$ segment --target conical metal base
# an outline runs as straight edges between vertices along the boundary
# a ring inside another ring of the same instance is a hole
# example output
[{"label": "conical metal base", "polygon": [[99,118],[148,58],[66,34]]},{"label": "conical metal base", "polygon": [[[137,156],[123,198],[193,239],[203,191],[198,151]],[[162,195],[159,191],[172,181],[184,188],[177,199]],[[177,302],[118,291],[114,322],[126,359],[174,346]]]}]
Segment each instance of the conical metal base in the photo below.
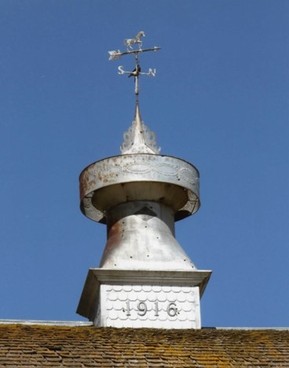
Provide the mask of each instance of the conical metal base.
[{"label": "conical metal base", "polygon": [[134,201],[128,202],[112,208],[107,214],[108,237],[100,267],[104,268],[113,269],[148,270],[191,270],[196,268],[174,237],[174,213],[172,209],[165,205],[151,201]]}]

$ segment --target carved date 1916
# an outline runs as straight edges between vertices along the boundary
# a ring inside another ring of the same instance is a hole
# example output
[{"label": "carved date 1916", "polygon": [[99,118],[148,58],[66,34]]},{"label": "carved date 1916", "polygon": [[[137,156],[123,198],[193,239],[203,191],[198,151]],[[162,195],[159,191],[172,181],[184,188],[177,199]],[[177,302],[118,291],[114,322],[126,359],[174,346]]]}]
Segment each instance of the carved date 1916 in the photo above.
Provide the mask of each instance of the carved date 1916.
[{"label": "carved date 1916", "polygon": [[[128,317],[133,313],[137,313],[138,316],[142,317],[146,315],[148,313],[153,313],[155,317],[159,317],[160,309],[159,302],[157,301],[152,302],[142,301],[137,302],[136,308],[132,308],[129,300],[127,300],[124,309],[123,307],[123,312],[126,313],[127,318]],[[162,310],[166,310],[165,311],[169,317],[174,317],[181,312],[179,312],[175,302],[168,302],[164,309],[162,306]]]}]

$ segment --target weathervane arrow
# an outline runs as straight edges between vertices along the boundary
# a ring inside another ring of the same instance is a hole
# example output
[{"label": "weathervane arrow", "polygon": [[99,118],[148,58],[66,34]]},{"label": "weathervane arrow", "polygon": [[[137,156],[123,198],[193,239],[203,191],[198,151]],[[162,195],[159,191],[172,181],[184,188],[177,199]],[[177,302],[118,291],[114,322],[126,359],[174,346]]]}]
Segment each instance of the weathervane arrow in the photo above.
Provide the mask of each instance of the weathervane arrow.
[{"label": "weathervane arrow", "polygon": [[145,52],[152,51],[157,51],[161,49],[160,47],[154,46],[153,48],[149,48],[143,49],[133,50],[121,52],[121,50],[116,50],[108,51],[109,55],[109,61],[112,60],[116,60],[120,59],[121,56],[126,55],[134,55]]}]

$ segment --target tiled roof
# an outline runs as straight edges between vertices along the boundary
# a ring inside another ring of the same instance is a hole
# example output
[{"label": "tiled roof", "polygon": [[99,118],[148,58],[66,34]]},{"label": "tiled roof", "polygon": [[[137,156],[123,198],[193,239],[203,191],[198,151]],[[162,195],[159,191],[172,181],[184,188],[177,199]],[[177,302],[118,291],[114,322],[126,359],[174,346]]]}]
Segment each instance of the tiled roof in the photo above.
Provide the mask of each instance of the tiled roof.
[{"label": "tiled roof", "polygon": [[44,325],[6,324],[0,324],[0,367],[69,367],[73,368],[98,367],[150,367],[196,367],[200,368],[213,367],[223,368],[232,367],[289,367],[289,330],[220,330],[216,329],[184,330],[130,329],[98,328],[91,326],[80,326],[76,327],[66,326]]}]

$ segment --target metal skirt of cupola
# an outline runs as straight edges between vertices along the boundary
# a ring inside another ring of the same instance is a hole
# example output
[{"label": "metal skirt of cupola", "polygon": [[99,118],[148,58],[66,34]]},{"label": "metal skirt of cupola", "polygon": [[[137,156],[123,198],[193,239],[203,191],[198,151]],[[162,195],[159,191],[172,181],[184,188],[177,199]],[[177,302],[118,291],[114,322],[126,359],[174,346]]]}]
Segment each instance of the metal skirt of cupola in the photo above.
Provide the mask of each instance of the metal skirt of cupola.
[{"label": "metal skirt of cupola", "polygon": [[[210,277],[211,271],[198,270],[175,238],[175,221],[180,220],[196,212],[200,207],[199,192],[199,172],[193,165],[176,157],[160,155],[154,134],[142,121],[137,94],[134,119],[131,126],[125,134],[120,155],[103,159],[92,164],[83,170],[80,176],[80,190],[81,210],[86,217],[107,225],[107,240],[99,268],[89,270],[80,301],[77,312],[94,322],[95,326],[106,327],[201,328],[200,309],[200,298]],[[136,70],[134,78],[138,78],[141,70],[138,63]]]}]

